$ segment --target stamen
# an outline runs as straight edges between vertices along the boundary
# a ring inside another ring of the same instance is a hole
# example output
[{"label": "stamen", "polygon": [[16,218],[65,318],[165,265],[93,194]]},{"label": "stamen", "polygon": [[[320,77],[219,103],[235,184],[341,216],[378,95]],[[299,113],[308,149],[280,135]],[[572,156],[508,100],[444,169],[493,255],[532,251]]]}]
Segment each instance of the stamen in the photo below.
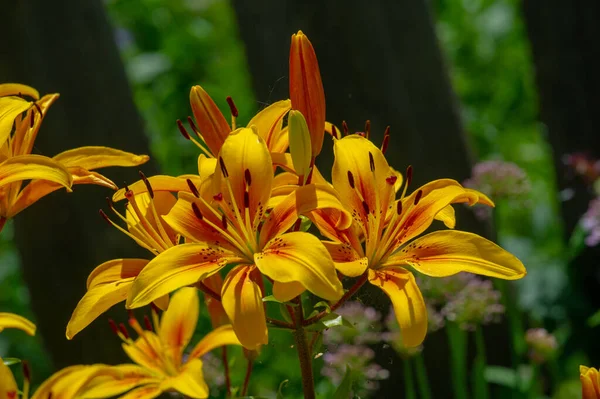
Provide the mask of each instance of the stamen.
[{"label": "stamen", "polygon": [[352,189],[355,189],[355,183],[353,175],[351,171],[348,171],[347,173],[349,184]]},{"label": "stamen", "polygon": [[412,165],[410,165],[407,167],[406,174],[406,186],[410,185],[411,181],[412,181],[413,171]]},{"label": "stamen", "polygon": [[227,230],[228,223],[227,222],[227,218],[225,214],[223,214],[221,218],[221,222],[224,230]]},{"label": "stamen", "polygon": [[245,169],[244,175],[246,183],[249,187],[251,184],[251,174],[249,170],[250,169]]},{"label": "stamen", "polygon": [[332,126],[332,136],[336,138],[336,139],[340,139],[341,138],[340,135],[339,131],[337,129],[333,124]]},{"label": "stamen", "polygon": [[371,152],[369,152],[369,156],[370,168],[371,172],[374,172],[375,168],[374,160],[373,156]]},{"label": "stamen", "polygon": [[223,196],[222,193],[219,193],[215,195],[214,194],[213,199],[216,201],[221,201],[223,200]]},{"label": "stamen", "polygon": [[102,209],[99,209],[99,214],[103,217],[106,222],[112,226],[113,226],[113,222],[110,219]]},{"label": "stamen", "polygon": [[31,372],[29,364],[26,360],[23,360],[22,363],[22,368],[24,379],[28,381],[31,381]]},{"label": "stamen", "polygon": [[396,207],[397,209],[396,210],[398,215],[401,215],[402,211],[402,202],[400,199],[397,203],[397,207]]},{"label": "stamen", "polygon": [[187,179],[186,181],[191,191],[195,197],[199,198],[200,196],[199,192],[197,188],[193,182],[192,183],[191,179]]},{"label": "stamen", "polygon": [[395,184],[397,180],[397,176],[395,175],[393,175],[386,178],[386,182],[391,185],[393,185]]},{"label": "stamen", "polygon": [[191,138],[180,119],[177,119],[176,123],[177,123],[178,128],[182,135],[185,139],[190,140]]},{"label": "stamen", "polygon": [[422,190],[419,190],[416,194],[414,201],[414,205],[416,206],[419,202],[422,197],[422,193],[423,194]]},{"label": "stamen", "polygon": [[114,321],[114,320],[109,318],[108,321],[110,327],[114,334],[118,336],[120,333],[117,325]]},{"label": "stamen", "polygon": [[130,337],[125,325],[122,323],[120,323],[119,326],[119,330],[122,335],[127,339],[131,338]]},{"label": "stamen", "polygon": [[222,173],[225,178],[228,178],[229,176],[229,175],[223,160],[222,157],[219,157],[219,162]]},{"label": "stamen", "polygon": [[356,132],[356,134],[362,137],[366,137],[365,132]]},{"label": "stamen", "polygon": [[30,119],[30,128],[33,128],[34,127],[35,117],[33,110],[30,115],[31,116]]},{"label": "stamen", "polygon": [[200,133],[198,129],[194,123],[192,118],[189,115],[187,118],[188,123],[190,126],[193,132],[199,137],[201,137]]},{"label": "stamen", "polygon": [[199,220],[203,220],[203,216],[197,204],[196,203],[192,203],[192,209],[195,215]]},{"label": "stamen", "polygon": [[153,189],[149,181],[145,175],[142,171],[139,171],[139,174],[144,183],[145,184],[149,194],[152,199],[154,198],[154,194]]},{"label": "stamen", "polygon": [[370,136],[370,132],[371,124],[370,120],[367,120],[365,124],[365,130],[366,138],[369,138]]},{"label": "stamen", "polygon": [[249,198],[249,194],[246,190],[244,193],[244,206],[245,208],[249,208],[249,204],[250,200]]},{"label": "stamen", "polygon": [[34,102],[33,104],[39,113],[41,118],[42,116],[43,118],[43,113],[40,107],[37,103],[38,102]]},{"label": "stamen", "polygon": [[237,118],[238,116],[238,110],[231,96],[228,96],[226,99],[230,109],[230,111],[233,117]]},{"label": "stamen", "polygon": [[343,121],[342,122],[342,126],[344,133],[344,135],[348,135],[349,133],[349,129],[347,124],[345,120]]},{"label": "stamen", "polygon": [[370,212],[369,207],[366,201],[363,200],[362,203],[362,205],[366,214],[369,214]]},{"label": "stamen", "polygon": [[387,150],[389,142],[390,136],[390,126],[387,126],[385,130],[383,139],[382,143],[381,148],[382,153],[385,154]]},{"label": "stamen", "polygon": [[153,327],[151,322],[148,316],[146,315],[144,315],[144,322],[145,326],[148,331],[153,331]]}]

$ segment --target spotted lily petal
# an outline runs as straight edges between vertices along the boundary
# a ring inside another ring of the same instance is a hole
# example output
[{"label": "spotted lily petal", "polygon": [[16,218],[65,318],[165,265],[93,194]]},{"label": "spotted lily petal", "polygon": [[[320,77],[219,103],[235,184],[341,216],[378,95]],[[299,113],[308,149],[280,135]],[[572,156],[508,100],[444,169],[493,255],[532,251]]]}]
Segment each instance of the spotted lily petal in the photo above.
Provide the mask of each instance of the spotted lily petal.
[{"label": "spotted lily petal", "polygon": [[268,343],[268,332],[266,324],[266,319],[260,287],[253,281],[252,274],[255,270],[255,266],[250,266],[241,265],[233,268],[227,275],[225,279],[222,294],[222,304],[232,324],[240,343],[246,348],[252,350],[256,349],[260,346]]},{"label": "spotted lily petal", "polygon": [[202,338],[200,342],[193,348],[189,355],[189,358],[195,358],[200,357],[218,347],[229,345],[241,345],[241,344],[234,330],[232,325],[227,324],[213,330],[208,334]]},{"label": "spotted lily petal", "polygon": [[84,397],[89,385],[93,385],[94,378],[102,378],[108,375],[117,378],[120,376],[119,371],[109,366],[100,364],[85,366],[80,365],[68,367],[59,371],[53,375],[38,388],[31,399],[47,399],[48,397],[65,399],[67,398]]},{"label": "spotted lily petal", "polygon": [[32,322],[21,316],[15,314],[9,313],[4,313],[0,312],[0,332],[7,328],[14,328],[19,329],[23,331],[32,336],[35,335],[36,327]]},{"label": "spotted lily petal", "polygon": [[526,275],[525,267],[516,257],[490,241],[471,233],[459,231],[437,231],[424,236],[411,242],[396,255],[389,258],[385,265],[410,265],[419,272],[434,277],[443,277],[453,275],[460,272],[468,272],[498,278],[510,280],[519,279]]},{"label": "spotted lily petal", "polygon": [[179,288],[196,283],[218,271],[228,263],[233,262],[237,259],[222,248],[203,243],[187,243],[170,248],[160,254],[147,264],[135,280],[133,284],[126,304],[126,308],[135,308],[143,306]]},{"label": "spotted lily petal", "polygon": [[163,391],[158,384],[146,385],[137,388],[119,397],[119,399],[153,399],[157,397],[163,393]]},{"label": "spotted lily petal", "polygon": [[70,190],[73,180],[71,175],[67,169],[61,164],[55,161],[50,158],[38,155],[23,155],[10,158],[0,164],[0,187],[13,182],[32,179],[42,179],[51,181],[60,184]]},{"label": "spotted lily petal", "polygon": [[100,146],[84,146],[62,152],[52,158],[68,167],[73,166],[84,168],[90,170],[101,168],[116,166],[128,167],[140,165],[146,163],[149,159],[149,155],[138,155],[131,153],[108,147]]},{"label": "spotted lily petal", "polygon": [[358,277],[364,273],[368,266],[368,258],[360,255],[354,250],[350,244],[337,242],[331,242],[325,241],[323,243],[333,259],[336,269],[346,276],[353,277]]},{"label": "spotted lily petal", "polygon": [[85,398],[90,399],[102,399],[117,396],[136,387],[151,384],[155,385],[160,381],[152,371],[137,365],[129,364],[116,365],[111,368],[119,374],[112,375],[101,376],[94,379],[86,390],[85,394]]},{"label": "spotted lily petal", "polygon": [[181,355],[188,344],[196,328],[199,312],[199,302],[196,288],[185,287],[180,289],[171,297],[171,301],[168,310],[163,313],[160,323],[160,328],[158,332],[161,341],[168,346],[172,356],[176,359],[176,364],[181,362]]},{"label": "spotted lily petal", "polygon": [[327,300],[338,300],[344,293],[341,283],[337,277],[334,265],[330,255],[319,239],[310,234],[301,232],[291,232],[272,239],[264,248],[262,252],[255,254],[254,260],[260,271],[274,280],[282,283],[297,282],[316,295]]},{"label": "spotted lily petal", "polygon": [[250,120],[247,127],[256,126],[258,133],[263,139],[271,152],[283,152],[287,149],[288,143],[287,139],[285,139],[286,132],[282,129],[283,121],[285,116],[291,108],[291,100],[283,100],[274,103],[262,110]]},{"label": "spotted lily petal", "polygon": [[201,86],[195,86],[191,88],[190,97],[190,102],[194,116],[203,139],[213,155],[218,154],[225,140],[231,131],[231,129],[225,118],[210,96],[206,92]]},{"label": "spotted lily petal", "polygon": [[401,329],[403,345],[407,347],[414,347],[420,345],[423,341],[425,337],[427,329],[427,312],[424,300],[413,275],[408,271],[402,268],[383,268],[376,270],[369,270],[369,282],[374,285],[380,288],[389,296],[398,322]]}]

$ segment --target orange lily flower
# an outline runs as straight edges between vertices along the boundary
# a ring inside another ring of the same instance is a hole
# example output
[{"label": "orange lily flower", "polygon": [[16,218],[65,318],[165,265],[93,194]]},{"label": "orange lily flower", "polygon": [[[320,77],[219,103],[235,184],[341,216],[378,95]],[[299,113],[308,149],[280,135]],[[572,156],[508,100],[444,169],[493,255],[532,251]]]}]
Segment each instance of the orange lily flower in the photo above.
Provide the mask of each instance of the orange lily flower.
[{"label": "orange lily flower", "polygon": [[[87,291],[76,307],[67,326],[66,337],[71,339],[100,315],[116,304],[125,300],[129,294],[131,286],[135,278],[148,263],[148,259],[114,259],[97,266],[90,274],[87,281]],[[125,196],[128,200],[125,217],[116,211],[111,203],[111,208],[118,217],[127,224],[127,231],[112,221],[102,212],[103,216],[114,226],[150,252],[155,256],[178,244],[180,239],[170,226],[163,221],[162,217],[167,214],[176,203],[176,198],[168,192],[154,192],[146,179],[150,191],[134,195],[131,189],[126,190]],[[165,310],[168,305],[168,296],[157,298],[156,305]]]},{"label": "orange lily flower", "polygon": [[130,339],[123,325],[120,332],[115,329],[120,338],[124,341],[123,348],[128,356],[135,364],[125,364],[113,367],[118,372],[118,378],[108,377],[86,392],[87,397],[98,398],[112,397],[130,391],[123,397],[132,398],[142,397],[148,399],[159,396],[162,392],[175,391],[192,398],[208,398],[209,390],[203,376],[201,356],[220,346],[231,345],[240,345],[231,325],[224,325],[212,331],[198,342],[188,354],[184,354],[196,328],[199,312],[199,303],[196,288],[182,288],[173,295],[169,309],[163,313],[161,321],[154,312],[154,331],[143,330],[135,319],[130,319],[129,323],[139,336],[136,340]]},{"label": "orange lily flower", "polygon": [[180,287],[194,284],[216,273],[228,264],[238,264],[226,276],[221,293],[223,306],[242,344],[249,349],[256,349],[259,345],[267,343],[268,335],[262,298],[264,294],[261,273],[274,281],[273,292],[278,299],[289,300],[306,289],[327,300],[336,300],[344,294],[330,255],[318,239],[310,234],[302,232],[286,233],[295,223],[300,214],[316,209],[329,209],[340,215],[338,226],[345,229],[351,225],[351,216],[342,207],[333,189],[329,185],[312,184],[298,188],[279,201],[264,221],[274,180],[271,156],[265,142],[253,129],[244,128],[231,133],[225,141],[218,155],[218,167],[215,174],[203,181],[201,187],[193,189],[194,195],[180,191],[177,203],[165,219],[174,230],[186,237],[187,243],[172,248],[159,255],[146,266],[134,281],[126,307],[133,308],[140,307]]},{"label": "orange lily flower", "polygon": [[582,386],[582,399],[600,399],[600,374],[596,368],[592,368],[581,365],[580,368],[580,378]]},{"label": "orange lily flower", "polygon": [[[4,222],[48,194],[62,187],[70,191],[71,184],[93,184],[105,186],[116,190],[117,186],[109,179],[93,170],[100,168],[114,166],[135,166],[145,163],[150,158],[146,155],[137,155],[111,148],[95,146],[82,147],[62,152],[52,158],[31,154],[41,124],[49,108],[58,98],[58,94],[47,95],[41,98],[36,90],[28,86],[17,84],[0,84],[0,219]],[[32,97],[34,101],[30,102],[23,99],[24,95]],[[32,180],[24,186],[23,180]]]},{"label": "orange lily flower", "polygon": [[0,312],[0,333],[6,328],[14,328],[19,329],[25,332],[31,336],[35,335],[36,327],[32,322],[21,316],[14,314],[10,313],[6,313]]},{"label": "orange lily flower", "polygon": [[353,216],[354,222],[351,228],[344,230],[335,227],[338,215],[317,210],[312,212],[310,216],[323,235],[330,239],[325,244],[332,256],[339,271],[348,276],[358,276],[383,290],[391,299],[406,345],[410,347],[418,346],[424,339],[427,328],[427,314],[422,295],[408,266],[421,273],[435,277],[449,276],[464,271],[508,280],[522,278],[526,273],[524,266],[518,259],[495,244],[475,234],[457,231],[439,231],[414,239],[428,228],[435,219],[441,220],[452,229],[455,223],[454,212],[451,204],[467,202],[471,205],[481,203],[493,206],[492,202],[484,195],[474,190],[463,188],[458,182],[448,179],[437,180],[424,185],[410,195],[404,196],[410,179],[409,174],[401,199],[395,200],[395,189],[401,180],[398,175],[388,164],[382,152],[367,139],[358,135],[350,135],[334,142],[335,159],[332,174],[333,186],[339,193],[343,203]]}]

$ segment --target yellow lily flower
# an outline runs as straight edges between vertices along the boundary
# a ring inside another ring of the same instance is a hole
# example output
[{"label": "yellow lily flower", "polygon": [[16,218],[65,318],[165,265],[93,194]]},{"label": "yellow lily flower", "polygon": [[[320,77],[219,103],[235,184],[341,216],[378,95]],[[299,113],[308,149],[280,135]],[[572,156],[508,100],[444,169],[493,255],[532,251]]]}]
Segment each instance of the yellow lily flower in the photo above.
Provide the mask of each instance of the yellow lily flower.
[{"label": "yellow lily flower", "polygon": [[[97,266],[90,274],[87,281],[87,291],[76,307],[67,326],[66,337],[71,339],[100,315],[116,304],[125,300],[129,294],[131,286],[135,278],[148,263],[148,259],[114,259]],[[147,184],[146,192],[134,195],[133,191],[129,188],[124,195],[128,200],[125,217],[116,211],[111,203],[111,208],[118,217],[127,224],[127,231],[112,221],[103,213],[106,220],[155,256],[178,244],[180,239],[170,226],[163,221],[162,216],[167,215],[176,202],[176,198],[168,192],[154,192],[149,182],[145,180]],[[165,310],[168,305],[168,296],[157,298],[156,305]]]},{"label": "yellow lily flower", "polygon": [[263,283],[261,273],[274,281],[273,290],[275,296],[282,300],[289,300],[305,289],[326,300],[336,300],[343,295],[342,285],[337,277],[332,258],[318,239],[310,234],[302,232],[286,233],[295,223],[300,214],[316,209],[328,209],[340,215],[338,226],[345,229],[351,225],[351,215],[343,209],[333,189],[327,185],[311,184],[296,189],[280,201],[264,220],[274,181],[272,159],[265,142],[253,129],[244,128],[231,133],[225,141],[218,155],[218,170],[191,194],[180,191],[177,203],[164,219],[176,231],[183,235],[188,242],[168,250],[159,255],[146,266],[134,281],[126,307],[133,308],[140,307],[180,287],[194,284],[216,273],[228,264],[238,264],[226,276],[221,293],[223,306],[242,344],[249,349],[256,349],[259,345],[267,343],[268,337],[263,301]]},{"label": "yellow lily flower", "polygon": [[581,365],[580,368],[580,378],[582,386],[582,399],[600,399],[600,374],[596,368],[592,368]]},{"label": "yellow lily flower", "polygon": [[118,378],[107,378],[88,391],[87,396],[91,398],[102,398],[111,397],[130,391],[122,397],[151,399],[166,391],[175,391],[192,398],[208,398],[209,390],[203,376],[201,356],[220,346],[231,345],[241,345],[230,325],[224,325],[212,331],[196,344],[188,354],[184,354],[197,325],[199,306],[196,288],[182,288],[173,295],[169,309],[163,313],[161,321],[154,312],[154,331],[143,330],[135,319],[130,319],[129,323],[139,336],[136,340],[130,339],[124,326],[115,331],[124,342],[123,347],[127,355],[136,364],[125,364],[113,367],[120,373]]},{"label": "yellow lily flower", "polygon": [[23,317],[15,314],[10,313],[6,313],[0,312],[0,333],[6,328],[14,328],[19,329],[25,332],[31,336],[35,335],[36,328],[35,324]]},{"label": "yellow lily flower", "polygon": [[[135,166],[145,163],[150,158],[146,155],[138,155],[106,147],[94,146],[82,147],[62,152],[52,158],[31,154],[41,124],[49,108],[58,98],[58,94],[47,95],[41,98],[35,89],[24,85],[14,84],[0,84],[0,216],[2,223],[34,203],[44,196],[62,187],[70,191],[71,184],[93,184],[105,186],[116,190],[117,186],[109,179],[93,170],[100,168],[114,166]],[[19,96],[31,96],[34,101],[30,103]],[[23,180],[32,180],[24,186]]]},{"label": "yellow lily flower", "polygon": [[481,203],[493,206],[492,202],[484,195],[474,190],[463,188],[458,182],[448,179],[437,180],[424,185],[410,195],[405,196],[406,188],[410,182],[410,171],[401,198],[395,201],[395,191],[402,179],[388,164],[382,151],[365,138],[358,135],[351,135],[335,141],[334,147],[335,159],[332,174],[333,186],[339,193],[343,203],[352,214],[355,223],[347,230],[336,228],[338,215],[317,210],[312,212],[310,216],[323,235],[332,240],[325,243],[339,271],[348,276],[361,278],[380,288],[390,297],[402,332],[405,345],[411,347],[418,346],[424,339],[427,327],[427,312],[421,293],[408,266],[423,274],[435,277],[449,276],[464,271],[504,279],[518,279],[526,274],[523,264],[515,257],[495,244],[475,234],[456,231],[439,231],[414,239],[428,228],[435,219],[443,221],[447,227],[454,228],[454,211],[451,204],[467,202],[471,205]]}]

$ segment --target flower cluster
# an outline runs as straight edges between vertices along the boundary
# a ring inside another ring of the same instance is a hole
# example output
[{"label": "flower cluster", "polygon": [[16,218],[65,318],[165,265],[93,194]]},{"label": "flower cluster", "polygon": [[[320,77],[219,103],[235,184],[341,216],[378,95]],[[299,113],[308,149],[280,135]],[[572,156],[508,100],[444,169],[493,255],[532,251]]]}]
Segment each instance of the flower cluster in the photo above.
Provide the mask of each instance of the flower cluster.
[{"label": "flower cluster", "polygon": [[598,245],[600,242],[600,197],[598,197],[590,201],[588,209],[585,213],[581,219],[581,225],[587,234],[585,240],[586,245],[592,247]]},{"label": "flower cluster", "polygon": [[553,357],[556,353],[558,346],[556,337],[543,328],[534,328],[526,331],[525,340],[529,348],[529,356],[532,361],[537,364],[541,364],[544,363]]}]

